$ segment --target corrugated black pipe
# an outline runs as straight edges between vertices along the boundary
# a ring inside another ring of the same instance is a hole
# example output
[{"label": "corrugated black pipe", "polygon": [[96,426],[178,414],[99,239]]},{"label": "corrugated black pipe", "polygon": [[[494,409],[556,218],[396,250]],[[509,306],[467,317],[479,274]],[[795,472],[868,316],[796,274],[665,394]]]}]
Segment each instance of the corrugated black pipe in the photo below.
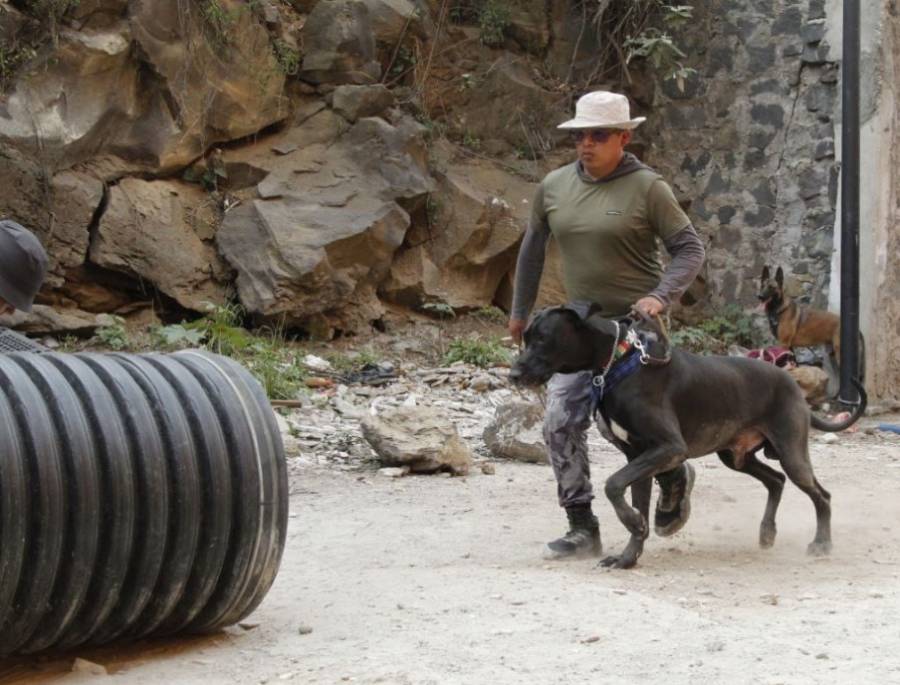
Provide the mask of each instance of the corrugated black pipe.
[{"label": "corrugated black pipe", "polygon": [[0,657],[183,632],[211,632],[241,620],[259,604],[274,580],[284,547],[288,512],[287,478],[280,432],[264,391],[247,370],[229,359],[196,350],[169,354],[129,355],[0,353]]},{"label": "corrugated black pipe", "polygon": [[840,398],[843,403],[852,404],[857,401],[858,395],[851,380],[858,375],[859,345],[859,227],[860,163],[860,0],[844,0],[843,5],[842,107],[841,218],[841,309]]}]

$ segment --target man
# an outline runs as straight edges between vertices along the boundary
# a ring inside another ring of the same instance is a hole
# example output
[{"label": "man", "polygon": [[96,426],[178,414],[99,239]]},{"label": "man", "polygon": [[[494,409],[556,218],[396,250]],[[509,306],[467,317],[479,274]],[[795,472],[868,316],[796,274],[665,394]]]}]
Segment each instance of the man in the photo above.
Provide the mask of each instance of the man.
[{"label": "man", "polygon": [[47,254],[39,241],[32,233],[16,222],[9,220],[0,220],[0,314],[13,314],[17,308],[26,312],[31,312],[34,299],[43,282],[47,267]]},{"label": "man", "polygon": [[[626,96],[600,90],[585,95],[576,102],[576,117],[558,126],[572,131],[578,160],[545,176],[537,191],[529,224],[519,252],[509,330],[515,342],[520,343],[527,318],[535,300],[543,268],[546,243],[551,234],[558,241],[566,291],[571,307],[584,317],[591,303],[600,304],[605,317],[625,316],[634,306],[652,317],[662,313],[692,283],[705,257],[703,245],[668,185],[659,175],[625,151],[634,130],[645,118],[631,118]],[[569,519],[569,531],[562,537],[547,544],[545,557],[563,558],[601,551],[599,524],[590,507],[593,496],[585,433],[590,426],[591,373],[582,372],[574,374],[557,374],[548,382],[544,435],[558,487],[558,498]],[[694,469],[686,462],[677,469],[657,476],[662,492],[657,503],[655,525],[657,535],[671,535],[681,529],[689,516]],[[661,239],[672,259],[664,273],[660,264],[657,241]]]}]

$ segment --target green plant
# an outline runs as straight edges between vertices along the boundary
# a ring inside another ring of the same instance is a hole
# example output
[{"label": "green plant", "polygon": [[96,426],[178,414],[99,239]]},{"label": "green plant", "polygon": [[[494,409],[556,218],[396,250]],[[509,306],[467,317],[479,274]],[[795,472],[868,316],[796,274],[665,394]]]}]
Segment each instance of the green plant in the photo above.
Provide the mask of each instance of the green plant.
[{"label": "green plant", "polygon": [[503,45],[511,19],[510,12],[506,4],[500,0],[487,0],[479,13],[479,19],[480,39],[483,44],[490,47],[498,47]]},{"label": "green plant", "polygon": [[341,354],[337,353],[328,355],[327,359],[335,371],[339,373],[344,374],[357,371],[367,365],[376,364],[381,360],[371,349],[365,348],[350,354]]},{"label": "green plant", "polygon": [[404,45],[399,45],[396,50],[389,67],[387,71],[387,76],[394,82],[399,81],[404,76],[413,70],[416,64],[416,55],[410,48]]},{"label": "green plant", "polygon": [[295,399],[303,389],[308,373],[296,354],[282,345],[283,341],[274,338],[270,340],[258,339],[250,345],[240,359],[261,384],[270,399]]},{"label": "green plant", "polygon": [[223,305],[214,305],[206,302],[208,312],[206,316],[184,325],[187,329],[200,332],[206,348],[216,353],[228,356],[236,356],[251,345],[253,341],[252,336],[241,325],[244,314],[243,308],[238,303],[230,303]]},{"label": "green plant", "polygon": [[461,0],[454,3],[449,9],[448,15],[451,22],[458,24],[477,21],[479,16],[479,12],[473,5],[472,0]]},{"label": "green plant", "polygon": [[523,143],[514,146],[513,152],[518,159],[534,159],[534,155],[531,148],[527,145]]},{"label": "green plant", "polygon": [[713,316],[693,326],[674,328],[669,336],[674,345],[700,353],[726,353],[729,347],[736,344],[748,348],[758,347],[764,342],[753,322],[753,317],[737,305],[731,304],[725,306]]},{"label": "green plant", "polygon": [[433,225],[436,224],[440,215],[442,207],[442,203],[434,195],[429,194],[426,199],[425,207],[426,215],[429,225]]},{"label": "green plant", "polygon": [[467,130],[463,133],[462,142],[461,140],[463,146],[471,150],[476,151],[480,150],[481,146],[481,140],[469,131]]},{"label": "green plant", "polygon": [[22,8],[25,12],[37,19],[46,27],[47,32],[54,47],[58,45],[59,26],[68,12],[78,6],[80,0],[26,0]]},{"label": "green plant", "polygon": [[[686,67],[681,62],[686,56],[665,31],[655,27],[648,27],[639,34],[625,39],[624,46],[627,51],[626,64],[635,58],[646,58],[656,70],[663,73],[664,78],[676,80],[679,89],[684,91],[684,80],[697,71]],[[662,23],[675,28],[691,20],[693,7],[685,5],[674,6],[663,5],[662,10],[663,14]]]},{"label": "green plant", "polygon": [[94,336],[100,344],[116,351],[126,349],[130,344],[128,335],[124,323],[124,319],[118,316],[111,316],[112,322],[105,326],[98,327]]},{"label": "green plant", "polygon": [[200,16],[206,29],[207,35],[214,49],[221,50],[230,44],[232,29],[240,14],[245,8],[239,7],[233,11],[229,11],[217,0],[200,0],[199,5]]},{"label": "green plant", "polygon": [[57,351],[65,353],[73,353],[79,351],[83,346],[83,341],[77,337],[71,334],[66,334],[59,339],[59,346]]},{"label": "green plant", "polygon": [[151,331],[152,338],[160,346],[167,349],[178,349],[186,347],[195,347],[203,344],[203,332],[195,328],[189,328],[183,324],[175,324],[173,325],[161,326],[156,328]]},{"label": "green plant", "polygon": [[272,44],[275,57],[280,71],[287,76],[294,76],[299,72],[301,63],[301,57],[299,51],[283,40],[276,39]]},{"label": "green plant", "polygon": [[426,303],[422,305],[422,309],[436,316],[441,319],[455,318],[456,315],[453,307],[445,303],[438,302],[436,303]]},{"label": "green plant", "polygon": [[9,45],[0,45],[0,89],[4,88],[12,79],[19,67],[23,64],[37,55],[37,51],[33,45],[26,43]]},{"label": "green plant", "polygon": [[424,137],[428,141],[446,137],[447,133],[447,125],[442,121],[436,121],[424,116],[417,117],[420,122],[425,128]]},{"label": "green plant", "polygon": [[478,338],[471,339],[457,339],[450,342],[447,352],[444,356],[443,363],[448,365],[459,361],[467,363],[483,368],[498,364],[509,364],[511,360],[510,352],[506,349],[498,339],[485,340]]},{"label": "green plant", "polygon": [[227,181],[228,176],[226,167],[223,164],[209,163],[204,167],[195,166],[186,168],[182,175],[182,179],[189,183],[195,183],[201,185],[205,191],[212,193],[218,191],[218,185],[220,181]]},{"label": "green plant", "polygon": [[507,315],[499,308],[495,306],[489,306],[487,307],[483,307],[472,313],[474,317],[480,320],[495,324],[504,324],[507,320]]},{"label": "green plant", "polygon": [[474,89],[478,84],[478,78],[474,75],[470,73],[463,73],[460,77],[460,90],[465,90]]},{"label": "green plant", "polygon": [[669,30],[678,28],[693,19],[693,5],[673,5],[664,0],[633,0],[629,2],[601,2],[591,15],[586,4],[582,5],[583,19],[566,82],[572,79],[578,48],[586,31],[591,29],[601,50],[591,59],[595,67],[585,79],[584,87],[615,77],[627,83],[631,81],[629,67],[634,59],[645,59],[667,79],[675,79],[680,89],[684,87],[684,80],[695,72],[681,62],[687,57],[669,34]]}]

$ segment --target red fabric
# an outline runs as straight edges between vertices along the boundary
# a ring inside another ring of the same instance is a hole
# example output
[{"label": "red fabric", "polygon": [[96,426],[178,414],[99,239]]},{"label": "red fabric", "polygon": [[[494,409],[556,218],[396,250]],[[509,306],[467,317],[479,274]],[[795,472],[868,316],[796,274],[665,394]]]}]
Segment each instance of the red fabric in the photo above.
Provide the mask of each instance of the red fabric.
[{"label": "red fabric", "polygon": [[789,349],[779,346],[771,346],[766,348],[754,349],[747,353],[747,357],[760,359],[766,362],[771,363],[779,367],[787,367],[796,365],[796,360],[793,354]]}]

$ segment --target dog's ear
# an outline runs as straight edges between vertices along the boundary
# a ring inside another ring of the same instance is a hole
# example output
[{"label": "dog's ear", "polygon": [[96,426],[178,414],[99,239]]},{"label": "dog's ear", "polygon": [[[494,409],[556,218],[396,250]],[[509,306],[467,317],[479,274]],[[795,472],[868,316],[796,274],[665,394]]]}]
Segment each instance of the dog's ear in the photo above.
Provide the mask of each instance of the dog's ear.
[{"label": "dog's ear", "polygon": [[783,286],[784,275],[781,267],[778,267],[775,276],[775,280],[779,287]]},{"label": "dog's ear", "polygon": [[762,270],[761,279],[762,282],[764,283],[769,280],[770,276],[769,266],[764,266]]},{"label": "dog's ear", "polygon": [[619,331],[615,321],[602,317],[598,312],[587,316],[583,322],[585,326],[594,331],[600,332],[611,337],[615,337]]}]

